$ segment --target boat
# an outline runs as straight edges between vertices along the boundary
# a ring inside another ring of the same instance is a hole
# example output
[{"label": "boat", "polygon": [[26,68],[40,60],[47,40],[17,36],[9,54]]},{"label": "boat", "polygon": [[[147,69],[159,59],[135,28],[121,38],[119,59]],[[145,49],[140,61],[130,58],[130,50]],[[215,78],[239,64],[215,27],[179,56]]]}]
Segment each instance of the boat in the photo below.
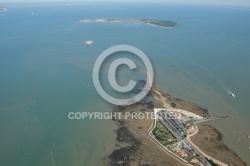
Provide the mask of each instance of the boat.
[{"label": "boat", "polygon": [[228,94],[234,98],[235,98],[235,94],[231,92],[228,92]]}]

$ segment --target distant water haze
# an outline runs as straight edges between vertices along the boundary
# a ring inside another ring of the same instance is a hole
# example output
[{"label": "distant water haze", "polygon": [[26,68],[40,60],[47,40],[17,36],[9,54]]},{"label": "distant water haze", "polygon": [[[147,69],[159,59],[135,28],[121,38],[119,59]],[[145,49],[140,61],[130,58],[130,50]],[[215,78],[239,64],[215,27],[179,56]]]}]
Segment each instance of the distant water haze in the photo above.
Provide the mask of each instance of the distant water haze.
[{"label": "distant water haze", "polygon": [[[128,44],[139,48],[148,55],[155,69],[155,82],[162,88],[174,95],[206,106],[211,114],[222,115],[232,115],[234,119],[215,120],[207,123],[213,125],[221,131],[228,146],[236,151],[243,160],[249,165],[250,161],[248,156],[249,152],[250,141],[247,137],[250,133],[250,116],[249,109],[250,87],[249,62],[250,24],[248,20],[250,16],[250,11],[243,9],[193,6],[161,5],[146,4],[142,5],[115,5],[105,4],[97,6],[89,4],[88,5],[43,7],[12,8],[0,16],[1,25],[0,40],[0,136],[1,157],[0,165],[39,165],[99,165],[99,160],[114,148],[115,136],[114,132],[115,126],[112,121],[104,120],[68,120],[68,113],[82,111],[112,111],[112,105],[107,103],[99,96],[94,88],[92,80],[92,69],[95,61],[101,52],[111,46],[119,44]],[[151,18],[174,21],[178,23],[177,28],[167,29],[136,23],[80,23],[79,19],[89,19],[103,18]],[[89,45],[82,44],[87,40],[93,40],[95,44]],[[236,98],[230,97],[229,92],[235,93]],[[140,74],[141,79],[146,75]],[[125,73],[125,77],[131,77]]]}]

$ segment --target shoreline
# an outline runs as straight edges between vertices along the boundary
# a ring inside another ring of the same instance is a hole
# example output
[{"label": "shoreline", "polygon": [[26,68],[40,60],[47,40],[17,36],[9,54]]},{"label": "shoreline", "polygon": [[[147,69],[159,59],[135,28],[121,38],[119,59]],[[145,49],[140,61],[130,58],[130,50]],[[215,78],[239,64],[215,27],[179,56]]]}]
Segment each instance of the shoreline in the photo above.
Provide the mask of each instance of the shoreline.
[{"label": "shoreline", "polygon": [[182,162],[186,165],[190,165],[188,162],[179,157],[175,154],[162,145],[161,143],[152,136],[152,132],[156,125],[156,120],[157,119],[153,120],[152,125],[154,126],[150,126],[148,134],[149,137],[154,141],[162,148],[169,154],[171,155]]},{"label": "shoreline", "polygon": [[[154,137],[152,133],[155,128],[156,124],[156,121],[160,120],[158,119],[154,119],[153,124],[154,122],[153,127],[151,125],[148,133],[149,137],[159,144],[163,149],[171,155],[172,155],[182,162],[187,165],[191,165],[191,164],[182,158],[178,156],[178,155],[174,153],[164,146],[155,138]],[[193,133],[189,135],[188,134],[186,139],[188,142],[189,143],[203,155],[210,160],[211,160],[220,166],[226,166],[228,165],[210,156],[203,151],[190,140],[190,138],[198,133],[198,127],[197,125],[197,130]],[[185,114],[189,114],[189,116],[197,116],[201,118],[203,118],[198,115],[196,115],[190,112],[183,110],[182,109],[181,113]],[[157,113],[157,112],[162,109],[154,109],[155,117]],[[159,91],[155,93],[159,93],[157,94],[161,93]],[[172,109],[170,108],[163,108],[166,109]],[[195,122],[197,123],[201,123],[202,121],[200,122]],[[184,112],[186,113],[183,113]]]},{"label": "shoreline", "polygon": [[[197,127],[201,129],[195,135],[191,136],[190,137],[190,141],[202,151],[209,156],[213,158],[214,161],[227,162],[225,163],[230,162],[230,165],[235,166],[244,166],[248,165],[238,156],[238,154],[228,147],[223,141],[223,136],[215,127],[205,124],[199,123]],[[209,146],[206,145],[209,144]],[[206,132],[205,134],[203,133]]]},{"label": "shoreline", "polygon": [[151,26],[156,26],[162,28],[175,28],[177,25],[178,24],[172,21],[161,20],[153,19],[102,19],[98,18],[100,19],[83,19],[78,22],[83,23],[114,23],[142,23]]},{"label": "shoreline", "polygon": [[[117,125],[116,136],[116,147],[111,154],[106,155],[105,160],[109,163],[105,165],[109,165],[149,165],[154,165],[152,164],[161,165],[163,163],[166,165],[191,165],[191,164],[180,161],[177,157],[170,153],[158,143],[149,135],[155,125],[156,120],[152,119],[147,119],[141,120],[135,119],[117,120],[113,119]],[[115,106],[113,110],[115,112],[121,112],[123,115],[127,112],[153,112],[153,109],[157,107],[172,108],[170,103],[174,102],[177,106],[176,109],[182,109],[188,112],[196,114],[202,117],[206,117],[209,116],[208,110],[204,107],[199,104],[175,97],[157,87],[153,85],[149,94],[149,96],[153,97],[153,102],[144,101],[133,105],[127,106]],[[200,128],[197,132],[188,137],[188,142],[198,148],[200,152],[206,154],[207,158],[212,160],[217,163],[223,166],[227,164],[222,161],[216,159],[212,156],[208,154],[198,145],[196,141],[191,140],[191,138],[198,138],[203,141],[207,141],[199,134]],[[240,163],[244,163],[234,151],[230,150],[230,154]],[[221,153],[222,155],[227,154],[225,151],[218,149],[218,153]],[[226,146],[221,140],[221,144],[226,147]],[[232,163],[229,159],[227,163]],[[135,146],[135,149],[131,148]],[[208,129],[205,130],[209,131]]]},{"label": "shoreline", "polygon": [[[187,139],[195,148],[199,150],[199,152],[203,154],[203,155],[209,159],[211,159],[219,165],[224,166],[225,166],[229,165],[219,160],[214,158],[213,156],[209,155],[192,141],[191,138],[196,135],[197,135],[199,131],[199,127],[197,125],[197,131],[196,131],[190,135],[187,135]],[[185,102],[189,102],[191,101],[186,101],[182,99],[178,99],[177,97],[173,97],[173,96],[165,92],[161,92],[158,87],[154,86],[152,87],[152,91],[161,96],[160,98],[159,98],[159,96],[154,97],[161,102],[165,108],[171,108],[171,106],[164,100],[159,100],[163,98],[164,99],[164,95],[170,96],[178,100],[181,100]],[[222,134],[215,128],[210,126],[211,129],[216,131],[216,132],[219,136],[219,137],[222,137]],[[204,117],[209,115],[209,113],[207,109],[206,108],[205,114],[207,115],[203,116]],[[230,152],[231,150],[235,155],[235,156],[239,158],[239,157],[235,152],[228,148]],[[221,139],[221,143],[222,141],[223,146],[228,147],[223,143],[222,138]],[[197,124],[200,123],[200,124],[205,121],[200,121],[202,122],[196,122]],[[243,165],[246,165],[246,163],[240,159],[242,161]],[[192,104],[195,104],[193,101]],[[190,112],[189,110],[188,112]]]},{"label": "shoreline", "polygon": [[210,156],[199,148],[191,139],[191,137],[196,135],[198,133],[199,129],[199,127],[197,127],[197,131],[196,131],[192,134],[187,136],[187,139],[191,145],[195,147],[195,148],[199,150],[199,152],[203,154],[203,155],[209,159],[211,159],[218,164],[222,166],[227,166],[227,164],[222,162],[223,161],[220,161]]}]

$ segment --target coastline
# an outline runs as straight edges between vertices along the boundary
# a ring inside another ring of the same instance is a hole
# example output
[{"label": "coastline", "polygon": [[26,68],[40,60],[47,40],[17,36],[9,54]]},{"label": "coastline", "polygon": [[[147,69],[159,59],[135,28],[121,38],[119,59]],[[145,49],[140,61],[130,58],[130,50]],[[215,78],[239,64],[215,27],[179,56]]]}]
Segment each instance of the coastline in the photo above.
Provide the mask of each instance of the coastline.
[{"label": "coastline", "polygon": [[[200,125],[197,126],[197,131],[191,134],[192,135],[187,135],[187,139],[192,145],[193,146],[200,151],[203,155],[209,159],[211,159],[217,164],[223,166],[232,165],[239,166],[237,165],[242,165],[246,166],[246,163],[240,159],[238,155],[232,150],[227,147],[223,142],[222,138],[222,134],[214,127],[210,126],[204,131],[203,131],[205,134],[205,131],[207,132],[211,130],[214,131],[218,135],[213,134],[214,137],[218,137],[221,138],[215,141],[220,141],[220,146],[225,147],[226,151],[223,151],[223,149],[220,149],[220,153],[222,153],[226,156],[228,155],[227,153],[233,154],[231,156],[234,159],[229,159],[225,160],[226,161],[230,163],[228,164],[220,160],[218,160],[217,156],[212,154],[211,152],[209,156],[208,153],[210,151],[208,151],[204,149],[198,148],[203,146],[203,144],[198,144],[201,146],[197,146],[196,144],[198,141],[193,142],[191,138],[196,137],[201,140],[203,138],[199,138],[203,135],[199,136],[196,135],[200,132],[199,128],[202,126]],[[158,95],[162,95],[159,97],[160,96],[154,97],[158,100],[163,103],[164,107],[167,108],[171,108],[170,104],[165,100],[164,96],[169,98],[169,100],[174,101],[181,101],[187,103],[189,102],[182,99],[178,99],[177,97],[173,97],[173,96],[165,92],[160,91],[158,87],[154,86],[153,85],[152,90]],[[191,102],[194,106],[195,105],[204,111],[203,113],[200,113],[196,111],[192,111],[188,110],[189,112],[198,113],[202,116],[204,117],[209,115],[209,114],[208,110],[197,105],[193,102]],[[206,142],[207,139],[205,137],[205,139],[201,141],[205,142],[204,141]],[[233,160],[238,160],[237,164],[236,162],[235,164]],[[202,124],[202,122],[198,122],[196,123]],[[207,145],[208,144],[211,142],[207,141]],[[224,159],[220,158],[221,159],[223,160]]]},{"label": "coastline", "polygon": [[126,23],[124,22],[129,23],[127,22],[134,23],[143,23],[147,25],[160,27],[161,28],[173,28],[177,26],[177,23],[176,23],[172,21],[161,20],[153,19],[83,19],[78,22],[83,23],[88,23],[92,22],[103,23]]},{"label": "coastline", "polygon": [[[159,162],[158,164],[163,163],[167,163],[170,165],[191,165],[184,162],[180,162],[175,156],[168,152],[158,143],[150,137],[150,132],[154,126],[155,120],[149,119],[142,120],[134,119],[114,120],[117,124],[116,137],[117,135],[116,143],[116,147],[111,154],[106,155],[105,160],[108,161],[108,165],[141,165],[143,162],[146,165],[150,165],[155,164],[155,159],[157,158]],[[147,101],[142,102],[129,106],[118,106],[114,108],[113,112],[120,112],[123,114],[126,112],[153,112],[153,107],[158,107],[171,108],[171,103],[174,102],[176,103],[178,109],[183,109],[198,115],[205,117],[209,115],[208,110],[200,105],[193,102],[187,101],[173,96],[157,87],[154,84],[149,94],[151,96],[154,98],[154,102],[149,105]],[[187,138],[187,139],[208,158],[223,166],[227,164],[222,161],[218,160],[212,155],[208,155],[205,150],[200,148],[196,144],[196,142],[191,140],[191,138],[196,137],[204,141],[202,137],[198,135],[199,131],[196,132]],[[238,163],[245,163],[239,157],[236,153],[231,150],[233,158],[237,158]],[[219,151],[223,155],[227,153],[223,151]],[[222,142],[223,146],[227,146]],[[145,161],[145,156],[148,158]],[[135,146],[135,149],[131,148]]]},{"label": "coastline", "polygon": [[[168,154],[154,141],[148,136],[148,130],[152,124],[153,120],[151,119],[125,119],[123,118],[118,120],[117,119],[113,119],[118,128],[115,131],[116,137],[116,141],[115,146],[116,146],[110,154],[106,154],[101,164],[111,166],[124,166],[131,165],[138,166],[165,165],[169,165],[182,166],[186,164],[181,163],[174,157]],[[118,106],[113,109],[114,112],[121,112],[123,117],[127,112],[133,113],[132,112],[152,111],[152,105],[150,105],[146,102],[142,103],[137,103],[133,105],[127,106],[126,107]]]},{"label": "coastline", "polygon": [[[200,123],[201,124],[198,124],[199,131],[193,135],[189,137],[190,142],[192,143],[213,160],[218,162],[219,163],[230,163],[230,165],[235,166],[246,166],[246,163],[242,160],[240,158],[235,152],[226,145],[223,142],[223,136],[215,127],[208,125]],[[210,144],[209,145],[209,146],[206,145]]]},{"label": "coastline", "polygon": [[196,145],[191,139],[191,137],[196,135],[198,133],[199,129],[199,127],[197,127],[197,131],[196,132],[192,134],[187,136],[187,140],[188,140],[191,145],[192,143],[192,147],[193,146],[201,152],[199,153],[201,153],[206,157],[209,159],[211,159],[216,163],[222,166],[227,166],[227,164],[220,161],[210,156],[206,153],[203,151],[197,146]]},{"label": "coastline", "polygon": [[175,154],[162,145],[161,143],[152,136],[152,132],[156,125],[156,120],[153,120],[152,125],[153,126],[150,126],[148,133],[149,137],[154,141],[162,148],[171,155],[173,156],[182,162],[183,162],[183,164],[187,165],[191,165],[189,163],[181,158],[180,158]]}]

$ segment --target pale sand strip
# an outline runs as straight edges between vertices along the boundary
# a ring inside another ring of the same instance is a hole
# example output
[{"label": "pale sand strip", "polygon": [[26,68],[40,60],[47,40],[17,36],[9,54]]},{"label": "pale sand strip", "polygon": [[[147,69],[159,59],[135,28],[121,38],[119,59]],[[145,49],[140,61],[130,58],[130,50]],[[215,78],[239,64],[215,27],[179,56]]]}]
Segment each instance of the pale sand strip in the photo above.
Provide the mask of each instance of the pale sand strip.
[{"label": "pale sand strip", "polygon": [[190,138],[196,134],[198,133],[198,126],[196,131],[197,132],[195,132],[192,134],[187,136],[187,138],[186,138],[192,146],[194,146],[198,151],[199,149],[199,152],[209,159],[211,159],[216,163],[221,166],[228,166],[228,165],[212,157],[208,155],[204,152],[197,146],[192,142]]},{"label": "pale sand strip", "polygon": [[[187,135],[187,140],[201,153],[206,157],[209,159],[211,159],[218,164],[222,166],[228,166],[228,165],[220,161],[215,159],[212,157],[208,155],[204,152],[198,147],[190,140],[190,137],[198,133],[198,128],[197,126],[197,131],[194,133],[188,136]],[[171,108],[170,104],[166,103],[165,99],[161,92],[160,92],[155,88],[152,87],[152,91],[156,93],[157,95],[154,95],[155,99],[160,101],[166,109],[170,109]],[[156,96],[159,95],[161,97]]]}]

